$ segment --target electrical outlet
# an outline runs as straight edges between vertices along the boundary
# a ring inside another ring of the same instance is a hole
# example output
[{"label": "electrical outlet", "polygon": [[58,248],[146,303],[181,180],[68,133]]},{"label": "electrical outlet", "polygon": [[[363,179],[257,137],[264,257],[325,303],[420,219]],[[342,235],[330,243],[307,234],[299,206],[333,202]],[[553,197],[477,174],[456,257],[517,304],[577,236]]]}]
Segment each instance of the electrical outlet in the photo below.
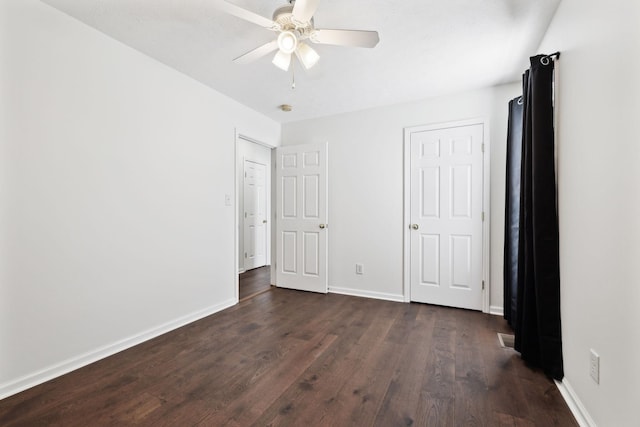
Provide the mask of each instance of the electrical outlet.
[{"label": "electrical outlet", "polygon": [[363,274],[363,265],[361,264],[356,264],[356,274],[361,275]]},{"label": "electrical outlet", "polygon": [[600,358],[598,354],[592,349],[590,351],[590,375],[594,381],[598,384],[599,384],[599,366]]}]

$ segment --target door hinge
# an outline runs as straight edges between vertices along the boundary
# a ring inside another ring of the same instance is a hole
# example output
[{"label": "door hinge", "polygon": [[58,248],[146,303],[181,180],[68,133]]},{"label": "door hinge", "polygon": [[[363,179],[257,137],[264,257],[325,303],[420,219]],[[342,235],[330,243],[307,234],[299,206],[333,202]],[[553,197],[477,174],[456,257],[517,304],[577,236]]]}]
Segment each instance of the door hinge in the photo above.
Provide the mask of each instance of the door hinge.
[{"label": "door hinge", "polygon": [[247,212],[244,213],[244,218],[247,218]]},{"label": "door hinge", "polygon": [[485,220],[485,212],[483,211],[481,215],[482,221],[483,223]]},{"label": "door hinge", "polygon": [[485,282],[483,279],[482,284],[482,290],[485,290]]},{"label": "door hinge", "polygon": [[481,145],[481,152],[484,153],[485,151],[485,145],[483,142]]},{"label": "door hinge", "polygon": [[245,172],[244,175],[245,179],[247,176],[247,172]]},{"label": "door hinge", "polygon": [[247,258],[247,252],[245,252],[244,255],[245,258]]}]

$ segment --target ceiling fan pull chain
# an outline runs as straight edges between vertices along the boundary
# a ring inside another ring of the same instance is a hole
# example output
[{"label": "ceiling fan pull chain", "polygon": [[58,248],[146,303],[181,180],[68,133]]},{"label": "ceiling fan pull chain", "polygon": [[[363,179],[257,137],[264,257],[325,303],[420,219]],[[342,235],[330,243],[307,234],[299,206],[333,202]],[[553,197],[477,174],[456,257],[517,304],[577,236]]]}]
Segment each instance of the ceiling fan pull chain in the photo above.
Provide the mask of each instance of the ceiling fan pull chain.
[{"label": "ceiling fan pull chain", "polygon": [[291,65],[292,75],[292,82],[291,89],[294,90],[296,85],[295,84],[295,73],[294,69],[295,67],[295,63],[293,60]]}]

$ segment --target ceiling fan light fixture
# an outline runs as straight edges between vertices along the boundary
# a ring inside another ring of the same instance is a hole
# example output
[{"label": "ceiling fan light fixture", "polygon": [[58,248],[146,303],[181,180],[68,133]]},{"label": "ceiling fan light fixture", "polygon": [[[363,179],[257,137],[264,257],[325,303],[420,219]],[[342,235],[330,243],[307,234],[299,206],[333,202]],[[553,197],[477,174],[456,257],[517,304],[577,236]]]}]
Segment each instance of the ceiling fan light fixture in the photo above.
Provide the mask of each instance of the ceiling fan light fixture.
[{"label": "ceiling fan light fixture", "polygon": [[288,71],[291,61],[291,55],[290,53],[286,53],[281,50],[279,50],[274,57],[272,61],[273,64],[284,71]]},{"label": "ceiling fan light fixture", "polygon": [[298,46],[298,41],[297,37],[295,33],[291,31],[284,31],[279,34],[277,41],[279,49],[284,53],[289,54],[294,52]]},{"label": "ceiling fan light fixture", "polygon": [[293,53],[306,71],[311,68],[319,61],[319,54],[304,41],[318,44],[370,48],[375,47],[379,41],[378,31],[322,29],[315,28],[314,15],[321,0],[289,0],[289,5],[280,7],[274,11],[272,20],[240,7],[226,0],[213,0],[216,8],[224,12],[278,33],[277,38],[233,60],[238,63],[247,63],[258,59],[274,51],[278,50],[272,61],[274,65],[287,72],[291,67]]},{"label": "ceiling fan light fixture", "polygon": [[320,57],[315,50],[305,43],[299,43],[298,49],[296,51],[296,55],[300,61],[307,70],[313,67],[318,61]]}]

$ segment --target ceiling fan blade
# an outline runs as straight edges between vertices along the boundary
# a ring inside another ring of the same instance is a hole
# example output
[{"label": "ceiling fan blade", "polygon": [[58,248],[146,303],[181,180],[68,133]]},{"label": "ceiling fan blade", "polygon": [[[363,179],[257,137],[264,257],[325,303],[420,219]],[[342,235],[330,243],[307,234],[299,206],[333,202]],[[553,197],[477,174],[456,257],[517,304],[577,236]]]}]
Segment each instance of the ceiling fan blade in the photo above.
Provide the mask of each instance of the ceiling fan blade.
[{"label": "ceiling fan blade", "polygon": [[379,38],[377,31],[345,30],[317,29],[311,33],[310,40],[315,43],[343,46],[346,46],[372,48],[378,44]]},{"label": "ceiling fan blade", "polygon": [[310,21],[318,7],[319,0],[296,0],[293,9],[292,13],[295,20],[305,23]]},{"label": "ceiling fan blade", "polygon": [[223,0],[214,0],[212,4],[217,9],[250,22],[251,22],[268,29],[278,29],[278,24],[271,20],[255,13]]},{"label": "ceiling fan blade", "polygon": [[303,66],[307,70],[313,67],[318,61],[320,57],[319,57],[318,53],[307,44],[302,42],[300,42],[295,52],[298,59]]},{"label": "ceiling fan blade", "polygon": [[278,49],[278,43],[276,39],[271,42],[267,43],[240,56],[234,59],[233,61],[239,64],[246,64],[256,60]]},{"label": "ceiling fan blade", "polygon": [[280,50],[279,50],[274,57],[272,61],[273,64],[277,67],[285,71],[288,71],[291,61],[292,58],[290,53],[286,53]]}]

